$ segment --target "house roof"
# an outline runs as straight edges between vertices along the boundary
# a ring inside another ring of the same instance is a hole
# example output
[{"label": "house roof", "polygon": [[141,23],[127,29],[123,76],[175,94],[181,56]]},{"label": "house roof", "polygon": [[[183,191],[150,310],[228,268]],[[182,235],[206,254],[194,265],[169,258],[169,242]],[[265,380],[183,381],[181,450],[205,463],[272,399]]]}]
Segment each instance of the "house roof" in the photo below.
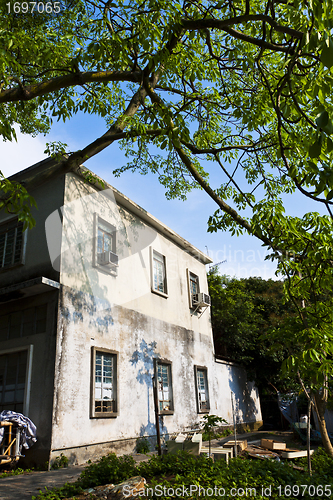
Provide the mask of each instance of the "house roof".
[{"label": "house roof", "polygon": [[[88,172],[93,175],[94,180],[88,181],[100,190],[108,188],[113,190],[116,202],[121,206],[128,210],[169,239],[185,250],[191,255],[203,263],[208,264],[213,262],[211,258],[179,235],[140,206],[84,166],[81,166],[72,171],[83,178],[87,178],[83,175]],[[28,188],[37,186],[51,180],[56,176],[64,174],[68,171],[62,162],[53,158],[47,158],[11,176],[10,179],[19,182]]]}]

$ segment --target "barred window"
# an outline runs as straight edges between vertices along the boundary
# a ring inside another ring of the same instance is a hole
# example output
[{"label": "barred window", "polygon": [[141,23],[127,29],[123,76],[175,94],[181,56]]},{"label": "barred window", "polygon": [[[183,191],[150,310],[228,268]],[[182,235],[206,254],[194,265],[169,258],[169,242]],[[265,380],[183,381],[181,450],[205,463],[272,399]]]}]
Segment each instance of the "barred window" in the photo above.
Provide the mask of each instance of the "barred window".
[{"label": "barred window", "polygon": [[206,412],[210,410],[209,398],[208,387],[207,372],[207,368],[197,367],[196,365],[195,370],[196,388],[198,413],[202,412]]},{"label": "barred window", "polygon": [[0,355],[0,411],[7,410],[11,410],[16,412],[23,413],[26,377],[27,359],[27,350],[23,351],[10,353]]},{"label": "barred window", "polygon": [[98,417],[109,416],[113,416],[117,411],[117,389],[116,385],[117,377],[117,357],[116,353],[100,350],[93,349],[93,368],[94,372],[93,381],[93,387],[92,416]]},{"label": "barred window", "polygon": [[159,360],[155,360],[155,370],[157,382],[157,388],[159,411],[160,414],[166,413],[173,412],[174,408],[173,399],[172,380],[171,367],[171,362],[162,362]]},{"label": "barred window", "polygon": [[0,226],[0,269],[10,267],[21,262],[22,261],[23,247],[23,223],[18,221],[17,219],[13,219],[5,223]]}]

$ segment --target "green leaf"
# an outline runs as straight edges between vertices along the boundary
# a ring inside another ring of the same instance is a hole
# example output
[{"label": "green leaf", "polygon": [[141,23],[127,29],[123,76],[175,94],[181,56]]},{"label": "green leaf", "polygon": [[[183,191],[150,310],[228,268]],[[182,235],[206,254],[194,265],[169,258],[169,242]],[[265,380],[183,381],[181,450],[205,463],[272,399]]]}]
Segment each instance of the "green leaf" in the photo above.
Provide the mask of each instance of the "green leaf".
[{"label": "green leaf", "polygon": [[309,148],[308,153],[309,151],[309,156],[312,158],[317,158],[320,156],[322,144],[320,140],[317,139]]},{"label": "green leaf", "polygon": [[328,68],[330,69],[333,65],[333,43],[331,39],[329,37],[328,44],[324,42],[320,58],[322,63]]},{"label": "green leaf", "polygon": [[333,142],[328,136],[327,141],[327,145],[326,149],[329,154],[333,149]]},{"label": "green leaf", "polygon": [[327,111],[325,110],[316,118],[316,122],[318,126],[318,127],[323,128],[328,124],[329,116]]}]

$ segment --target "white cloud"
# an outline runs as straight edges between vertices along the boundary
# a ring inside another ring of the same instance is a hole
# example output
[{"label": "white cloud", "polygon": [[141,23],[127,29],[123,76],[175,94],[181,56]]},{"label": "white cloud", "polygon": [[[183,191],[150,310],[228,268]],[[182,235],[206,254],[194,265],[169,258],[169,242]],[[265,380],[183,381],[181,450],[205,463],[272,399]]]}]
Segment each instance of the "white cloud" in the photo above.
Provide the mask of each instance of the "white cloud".
[{"label": "white cloud", "polygon": [[38,136],[34,138],[28,135],[24,135],[20,131],[16,129],[17,138],[17,142],[1,141],[0,139],[0,159],[1,157],[0,168],[1,172],[7,177],[32,165],[42,160],[47,156],[44,154],[46,139],[42,136]]}]

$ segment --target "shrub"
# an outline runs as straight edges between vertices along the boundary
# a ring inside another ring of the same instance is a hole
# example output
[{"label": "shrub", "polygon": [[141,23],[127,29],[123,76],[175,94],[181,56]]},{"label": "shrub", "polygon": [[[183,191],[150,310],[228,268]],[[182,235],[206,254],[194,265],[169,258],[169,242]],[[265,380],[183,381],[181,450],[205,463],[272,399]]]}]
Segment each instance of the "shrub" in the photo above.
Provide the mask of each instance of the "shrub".
[{"label": "shrub", "polygon": [[53,469],[53,470],[65,467],[68,467],[69,459],[61,453],[60,457],[56,457],[52,462],[51,465],[51,469]]},{"label": "shrub", "polygon": [[145,454],[149,452],[150,450],[150,446],[149,441],[145,438],[138,438],[136,444],[136,452],[141,454]]}]

